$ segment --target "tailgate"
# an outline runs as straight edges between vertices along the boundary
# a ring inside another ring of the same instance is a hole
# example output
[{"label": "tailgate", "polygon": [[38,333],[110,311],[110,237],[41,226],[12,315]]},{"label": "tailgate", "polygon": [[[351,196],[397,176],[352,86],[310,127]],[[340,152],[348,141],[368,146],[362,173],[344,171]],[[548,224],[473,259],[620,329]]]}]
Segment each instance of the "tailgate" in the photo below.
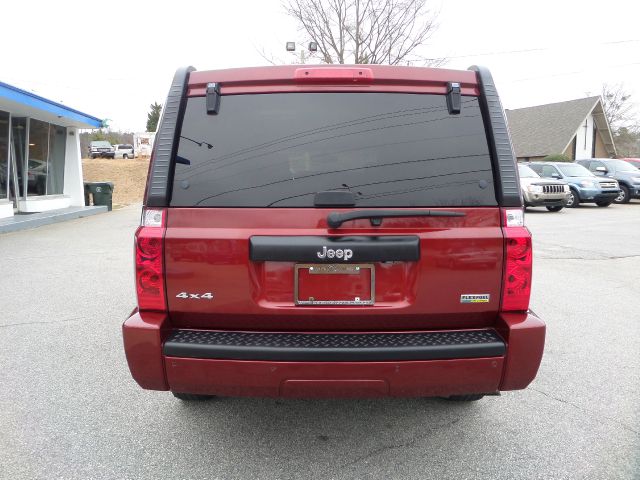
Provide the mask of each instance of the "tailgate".
[{"label": "tailgate", "polygon": [[337,209],[255,209],[169,208],[165,240],[166,284],[170,315],[175,326],[232,329],[300,330],[379,330],[480,327],[491,324],[499,307],[503,254],[503,241],[498,208],[455,208],[466,215],[462,218],[385,218],[381,226],[373,228],[367,219],[346,222],[340,229],[327,229],[326,216]]}]

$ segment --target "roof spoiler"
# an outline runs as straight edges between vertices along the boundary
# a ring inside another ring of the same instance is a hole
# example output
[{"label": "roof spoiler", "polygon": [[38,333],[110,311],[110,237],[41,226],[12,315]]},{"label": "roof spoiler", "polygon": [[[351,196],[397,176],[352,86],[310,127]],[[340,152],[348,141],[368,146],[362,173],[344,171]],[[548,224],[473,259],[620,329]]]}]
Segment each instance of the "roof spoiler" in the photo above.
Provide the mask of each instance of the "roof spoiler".
[{"label": "roof spoiler", "polygon": [[485,124],[489,130],[488,137],[495,179],[499,187],[496,192],[499,205],[507,207],[522,207],[521,190],[516,165],[516,159],[510,137],[504,112],[490,71],[485,67],[475,65],[468,68],[476,73],[480,95],[479,100],[481,110],[485,119]]},{"label": "roof spoiler", "polygon": [[145,206],[154,207],[163,207],[168,206],[170,199],[174,170],[172,163],[178,143],[177,127],[178,121],[184,110],[186,103],[186,93],[190,73],[196,70],[193,66],[180,68],[176,71],[163,109],[163,113],[157,128],[145,200]]}]

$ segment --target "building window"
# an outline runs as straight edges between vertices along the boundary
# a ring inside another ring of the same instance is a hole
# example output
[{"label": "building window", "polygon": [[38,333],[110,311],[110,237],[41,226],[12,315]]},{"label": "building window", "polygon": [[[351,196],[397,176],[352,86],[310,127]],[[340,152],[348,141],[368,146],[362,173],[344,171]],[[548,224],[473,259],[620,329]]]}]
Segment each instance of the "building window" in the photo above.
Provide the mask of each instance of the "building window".
[{"label": "building window", "polygon": [[27,168],[27,196],[33,196],[63,194],[66,132],[65,128],[37,120],[31,118],[29,130],[29,144]]},{"label": "building window", "polygon": [[64,176],[66,149],[66,142],[67,132],[66,128],[56,125],[50,124],[49,135],[49,165],[47,179],[47,195],[63,194],[64,182]]},{"label": "building window", "polygon": [[10,115],[6,112],[0,111],[0,201],[8,198],[9,186],[9,156],[10,152],[9,147],[9,137]]},{"label": "building window", "polygon": [[46,185],[48,161],[49,141],[49,124],[35,119],[30,119],[29,140],[27,171],[27,196],[36,196],[46,195]]},{"label": "building window", "polygon": [[[24,198],[24,192],[25,178],[24,174],[25,154],[27,146],[26,140],[27,136],[27,118],[21,117],[12,117],[11,126],[12,162],[11,160],[12,170],[11,177],[17,180],[17,186],[13,190],[12,196],[15,198]],[[15,185],[15,181],[12,181],[12,185]]]}]

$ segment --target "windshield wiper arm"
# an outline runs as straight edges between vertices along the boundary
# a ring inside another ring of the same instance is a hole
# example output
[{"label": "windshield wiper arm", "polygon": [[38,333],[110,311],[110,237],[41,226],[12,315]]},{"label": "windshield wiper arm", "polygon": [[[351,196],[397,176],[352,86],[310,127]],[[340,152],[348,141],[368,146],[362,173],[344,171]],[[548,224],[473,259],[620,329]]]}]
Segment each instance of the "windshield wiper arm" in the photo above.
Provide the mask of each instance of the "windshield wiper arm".
[{"label": "windshield wiper arm", "polygon": [[338,228],[346,221],[358,219],[370,219],[372,226],[381,226],[383,218],[396,217],[423,217],[427,216],[436,217],[464,217],[466,213],[437,210],[433,211],[429,210],[362,210],[342,213],[334,212],[330,213],[327,217],[327,223],[330,228]]}]

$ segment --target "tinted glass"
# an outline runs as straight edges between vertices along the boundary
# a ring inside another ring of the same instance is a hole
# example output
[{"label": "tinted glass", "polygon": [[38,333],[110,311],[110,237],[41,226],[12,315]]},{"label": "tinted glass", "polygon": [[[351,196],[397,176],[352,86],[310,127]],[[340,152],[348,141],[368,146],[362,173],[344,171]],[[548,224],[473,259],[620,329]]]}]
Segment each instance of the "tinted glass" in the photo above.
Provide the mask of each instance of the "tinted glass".
[{"label": "tinted glass", "polygon": [[205,97],[189,98],[184,116],[175,171],[171,206],[265,207],[312,207],[315,193],[335,189],[349,189],[355,193],[357,207],[402,206],[459,206],[496,205],[491,164],[483,121],[476,97],[463,97],[461,115],[449,115],[446,105],[446,97],[439,95],[364,93],[290,93],[222,96],[218,115],[206,115]]}]

